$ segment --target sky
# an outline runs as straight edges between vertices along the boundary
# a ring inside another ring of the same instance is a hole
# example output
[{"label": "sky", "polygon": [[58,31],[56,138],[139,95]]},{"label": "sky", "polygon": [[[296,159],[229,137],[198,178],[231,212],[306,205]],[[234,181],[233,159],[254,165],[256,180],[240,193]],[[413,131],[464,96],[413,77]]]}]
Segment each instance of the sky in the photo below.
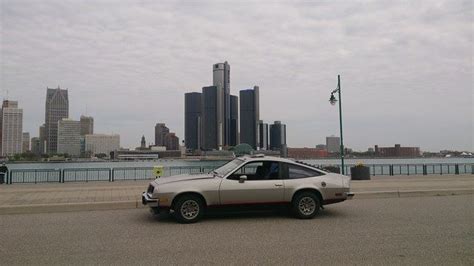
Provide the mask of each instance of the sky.
[{"label": "sky", "polygon": [[162,121],[183,140],[184,134],[184,93],[195,91],[212,84],[212,64],[227,61],[231,68],[231,93],[237,96],[239,91],[258,85],[260,89],[260,118],[269,123],[278,120],[287,125],[287,142],[289,147],[312,147],[325,142],[325,136],[339,135],[339,108],[328,103],[330,92],[337,87],[337,74],[341,75],[344,139],[345,146],[362,152],[377,144],[381,146],[418,146],[424,151],[438,151],[444,149],[473,151],[473,97],[473,1],[314,1],[310,2],[252,1],[129,1],[0,0],[0,84],[2,97],[18,101],[24,113],[24,130],[36,136],[44,120],[46,88],[60,87],[69,90],[70,118],[79,119],[81,113],[95,118],[95,133],[120,133],[122,147],[138,147],[143,134],[149,143],[154,142],[154,125]]}]

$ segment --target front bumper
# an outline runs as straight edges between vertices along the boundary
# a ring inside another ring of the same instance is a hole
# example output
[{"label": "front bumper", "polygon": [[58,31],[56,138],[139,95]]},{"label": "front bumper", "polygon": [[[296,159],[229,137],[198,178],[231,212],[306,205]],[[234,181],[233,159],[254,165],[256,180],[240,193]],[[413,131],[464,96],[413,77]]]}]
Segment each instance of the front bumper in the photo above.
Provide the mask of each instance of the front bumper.
[{"label": "front bumper", "polygon": [[159,200],[155,198],[152,198],[149,193],[145,192],[143,192],[142,197],[142,204],[144,205],[148,205],[148,206],[153,208],[154,207],[158,207],[159,205]]},{"label": "front bumper", "polygon": [[355,192],[346,192],[344,193],[347,199],[349,200],[353,198],[355,194],[353,193]]}]

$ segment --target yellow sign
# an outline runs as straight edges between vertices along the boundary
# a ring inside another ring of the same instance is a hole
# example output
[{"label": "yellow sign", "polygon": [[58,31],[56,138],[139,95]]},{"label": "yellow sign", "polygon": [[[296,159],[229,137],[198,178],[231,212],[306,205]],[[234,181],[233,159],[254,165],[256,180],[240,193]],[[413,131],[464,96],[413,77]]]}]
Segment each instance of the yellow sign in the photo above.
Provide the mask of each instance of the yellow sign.
[{"label": "yellow sign", "polygon": [[164,167],[162,166],[154,166],[153,169],[153,173],[155,177],[161,177],[163,175],[164,171]]}]

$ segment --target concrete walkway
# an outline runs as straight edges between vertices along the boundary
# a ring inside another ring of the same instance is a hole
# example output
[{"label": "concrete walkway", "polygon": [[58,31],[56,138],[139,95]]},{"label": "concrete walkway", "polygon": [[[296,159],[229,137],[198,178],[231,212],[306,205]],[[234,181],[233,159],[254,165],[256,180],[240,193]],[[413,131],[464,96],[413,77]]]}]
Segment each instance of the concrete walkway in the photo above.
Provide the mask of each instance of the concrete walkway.
[{"label": "concrete walkway", "polygon": [[[52,212],[111,209],[136,208],[141,208],[141,193],[146,190],[149,181],[119,181],[115,182],[64,183],[0,185],[0,214],[25,213]],[[368,181],[352,181],[352,191],[356,193],[354,199],[369,198],[379,198],[446,195],[474,194],[474,175],[441,175],[415,176],[376,176]]]}]

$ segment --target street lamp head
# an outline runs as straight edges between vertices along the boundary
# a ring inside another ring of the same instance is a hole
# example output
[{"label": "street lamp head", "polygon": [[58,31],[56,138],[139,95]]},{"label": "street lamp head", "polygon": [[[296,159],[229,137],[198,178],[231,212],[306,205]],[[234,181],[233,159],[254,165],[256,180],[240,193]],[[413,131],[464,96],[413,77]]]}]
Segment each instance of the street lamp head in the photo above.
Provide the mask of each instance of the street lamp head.
[{"label": "street lamp head", "polygon": [[335,97],[333,93],[331,93],[331,97],[330,97],[329,101],[331,105],[335,105],[337,101],[337,99]]}]

